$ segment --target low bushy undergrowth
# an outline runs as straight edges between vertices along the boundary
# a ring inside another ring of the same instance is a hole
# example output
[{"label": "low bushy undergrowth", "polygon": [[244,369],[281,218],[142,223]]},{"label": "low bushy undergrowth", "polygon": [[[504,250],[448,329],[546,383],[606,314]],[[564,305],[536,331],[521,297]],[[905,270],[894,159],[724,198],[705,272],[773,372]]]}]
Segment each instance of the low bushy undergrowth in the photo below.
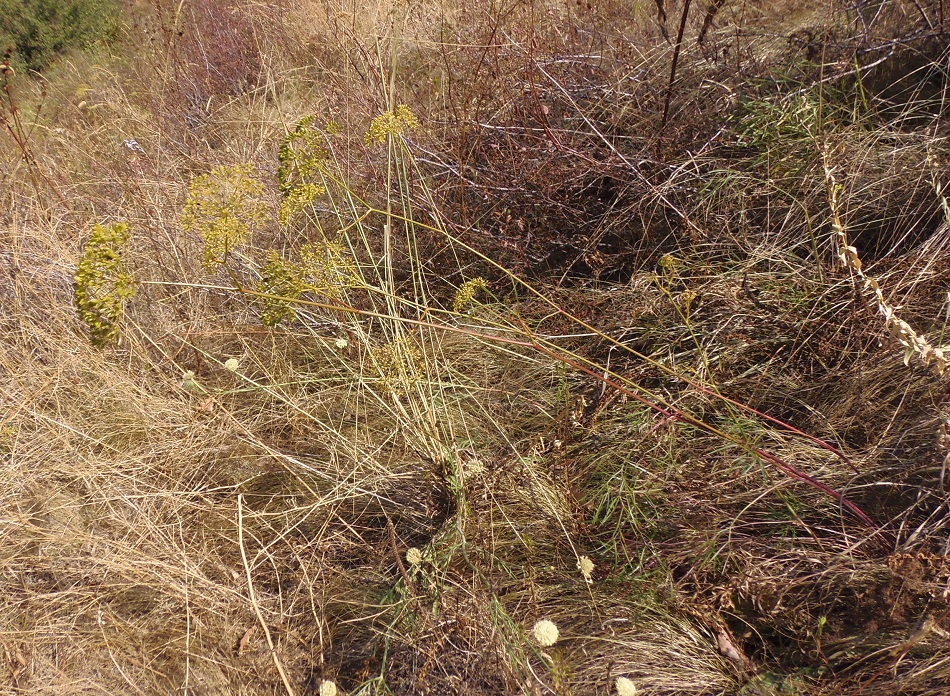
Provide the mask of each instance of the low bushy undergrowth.
[{"label": "low bushy undergrowth", "polygon": [[15,0],[1,0],[0,5],[0,46],[4,50],[11,47],[15,66],[37,71],[43,70],[69,50],[89,48],[98,43],[113,39],[116,34],[119,15],[119,3],[114,0],[32,0],[26,3]]}]

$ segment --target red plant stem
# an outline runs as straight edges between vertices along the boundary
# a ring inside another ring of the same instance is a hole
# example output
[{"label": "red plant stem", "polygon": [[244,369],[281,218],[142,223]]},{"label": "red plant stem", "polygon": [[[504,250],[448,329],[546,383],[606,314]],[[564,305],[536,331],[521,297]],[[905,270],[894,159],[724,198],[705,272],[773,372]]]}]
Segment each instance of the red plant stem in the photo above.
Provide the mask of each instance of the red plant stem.
[{"label": "red plant stem", "polygon": [[[558,353],[542,345],[533,339],[527,341],[487,335],[477,331],[420,320],[400,319],[405,323],[441,329],[490,341],[531,348],[587,375],[669,418],[688,423],[708,433],[716,434],[729,440],[767,461],[789,476],[805,483],[834,499],[876,533],[886,534],[885,541],[890,545],[894,540],[891,534],[884,532],[883,527],[862,509],[839,492],[810,475],[803,472],[777,456],[759,448],[753,447],[739,439],[714,430],[710,425],[673,406],[665,407],[647,399],[616,381],[567,356]],[[346,311],[354,314],[384,318],[385,314],[343,305],[337,305],[305,300],[296,300],[299,304]],[[836,451],[833,447],[760,412],[750,409],[770,421],[783,425],[824,445],[827,450]],[[277,297],[237,285],[238,292],[260,297]],[[699,387],[708,394],[725,399],[732,404],[749,408],[709,390]],[[524,333],[531,338],[531,332],[524,326]]]},{"label": "red plant stem", "polygon": [[677,39],[673,55],[669,82],[665,98],[662,122],[660,128],[661,132],[665,129],[668,119],[671,98],[677,70],[677,66],[682,46],[685,28],[691,3],[691,0],[685,0],[684,7],[682,13]]},{"label": "red plant stem", "polygon": [[765,460],[773,464],[790,476],[805,482],[828,495],[836,500],[876,532],[882,531],[882,527],[878,524],[856,504],[846,498],[843,494],[823,483],[814,477],[799,470],[795,467],[776,456],[759,448],[752,448],[751,451]]},{"label": "red plant stem", "polygon": [[[861,508],[838,491],[823,483],[813,476],[807,474],[775,455],[731,437],[724,436],[738,445],[747,447],[749,451],[772,464],[788,476],[806,483],[837,501],[841,505],[852,513],[875,532],[882,532],[883,528]],[[673,406],[667,408],[653,402],[637,394],[616,381],[599,374],[590,368],[572,359],[557,353],[535,342],[532,347],[536,350],[592,377],[647,406],[657,412],[670,418],[691,424],[707,432],[711,432],[711,426]],[[893,541],[888,533],[886,540],[889,543]]]},{"label": "red plant stem", "polygon": [[858,467],[845,455],[840,450],[821,438],[809,434],[784,421],[771,416],[753,407],[743,404],[710,389],[698,383],[690,382],[690,386],[705,394],[721,399],[726,402],[781,427],[790,432],[806,439],[837,456],[840,460],[852,469],[855,473],[860,474]]},{"label": "red plant stem", "polygon": [[[746,412],[751,413],[811,442],[832,453],[856,473],[861,473],[857,466],[843,453],[839,449],[822,439],[807,433],[786,422],[771,416],[759,410],[735,400],[681,375],[676,376],[686,384],[707,395],[724,401]],[[595,330],[589,325],[559,307],[558,311],[570,320],[590,330]],[[629,352],[638,358],[645,359],[643,355],[631,349]],[[529,333],[526,328],[525,333]]]}]

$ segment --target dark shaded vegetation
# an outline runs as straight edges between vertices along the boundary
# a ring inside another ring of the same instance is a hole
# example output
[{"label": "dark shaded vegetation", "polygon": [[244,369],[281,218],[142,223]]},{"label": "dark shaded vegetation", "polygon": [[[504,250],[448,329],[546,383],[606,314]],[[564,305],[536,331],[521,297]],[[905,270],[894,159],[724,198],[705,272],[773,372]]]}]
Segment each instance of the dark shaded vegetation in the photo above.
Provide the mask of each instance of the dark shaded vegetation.
[{"label": "dark shaded vegetation", "polygon": [[4,50],[11,49],[14,65],[35,71],[42,71],[66,52],[72,49],[87,49],[101,42],[116,38],[120,6],[117,0],[0,0],[0,45]]}]

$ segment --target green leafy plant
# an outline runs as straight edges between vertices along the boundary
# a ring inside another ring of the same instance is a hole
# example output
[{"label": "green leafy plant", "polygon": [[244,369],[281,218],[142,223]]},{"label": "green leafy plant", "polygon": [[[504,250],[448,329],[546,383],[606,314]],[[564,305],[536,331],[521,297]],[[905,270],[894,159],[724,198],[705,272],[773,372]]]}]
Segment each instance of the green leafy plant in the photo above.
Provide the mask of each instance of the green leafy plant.
[{"label": "green leafy plant", "polygon": [[60,55],[71,48],[87,48],[99,42],[112,39],[116,35],[119,6],[114,0],[32,0],[26,3],[15,0],[0,0],[0,46],[14,46],[16,62],[31,70],[44,70]]}]

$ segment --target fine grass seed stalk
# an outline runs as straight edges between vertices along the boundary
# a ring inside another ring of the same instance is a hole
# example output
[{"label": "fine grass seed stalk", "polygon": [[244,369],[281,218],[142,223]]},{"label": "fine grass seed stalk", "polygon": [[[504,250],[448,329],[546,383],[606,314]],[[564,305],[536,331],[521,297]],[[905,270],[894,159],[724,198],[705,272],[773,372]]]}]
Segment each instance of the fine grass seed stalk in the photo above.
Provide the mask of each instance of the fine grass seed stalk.
[{"label": "fine grass seed stalk", "polygon": [[897,309],[887,302],[878,280],[865,274],[863,270],[863,264],[856,248],[849,243],[847,232],[841,220],[840,201],[841,186],[836,179],[833,167],[830,162],[831,156],[827,148],[823,153],[823,159],[834,238],[838,258],[842,266],[853,272],[861,282],[863,292],[871,291],[878,311],[884,318],[886,328],[890,338],[904,347],[904,365],[909,366],[912,357],[916,357],[923,366],[939,377],[943,375],[948,366],[948,360],[943,347],[934,347],[925,336],[916,331],[897,314]]}]

